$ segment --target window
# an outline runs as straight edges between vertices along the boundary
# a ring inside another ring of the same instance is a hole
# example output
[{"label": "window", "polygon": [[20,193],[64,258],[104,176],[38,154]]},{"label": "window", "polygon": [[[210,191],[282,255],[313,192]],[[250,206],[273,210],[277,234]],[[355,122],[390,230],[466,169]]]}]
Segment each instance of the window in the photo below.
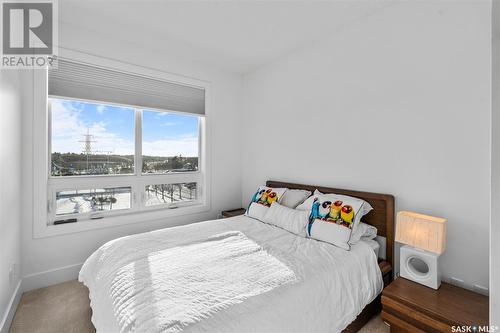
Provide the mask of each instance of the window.
[{"label": "window", "polygon": [[[168,216],[205,211],[208,205],[205,121],[205,88],[183,85],[67,60],[59,59],[58,67],[49,70],[46,79],[48,95],[35,97],[35,106],[45,104],[44,112],[35,110],[35,169],[35,183],[45,171],[46,178],[35,184],[35,196],[47,199],[46,215],[42,204],[36,208],[44,225],[56,231],[53,226],[69,221],[95,221],[94,225],[108,225],[137,222],[143,219],[156,219]],[[66,233],[47,231],[42,227],[35,227],[35,233],[42,228],[44,234],[50,235]],[[45,148],[41,139],[36,133],[43,133],[47,139]],[[85,226],[72,229],[85,230],[95,228]],[[48,121],[44,126],[43,113]],[[43,84],[42,78],[36,82]],[[44,164],[36,164],[37,159]]]},{"label": "window", "polygon": [[177,114],[164,112],[159,112],[144,110],[142,114],[142,172],[150,174],[158,174],[174,172],[198,171],[199,130],[199,121],[198,117]]},{"label": "window", "polygon": [[132,108],[80,101],[55,98],[49,98],[49,106],[51,110],[51,176],[103,175],[134,174],[134,162],[135,110]]},{"label": "window", "polygon": [[56,192],[56,216],[72,214],[85,214],[102,211],[107,211],[125,209],[129,209],[131,206],[131,187],[121,187],[119,188],[104,188],[96,189],[76,190],[60,191]]},{"label": "window", "polygon": [[160,205],[168,203],[184,202],[188,202],[196,200],[197,183],[192,182],[190,183],[164,184],[148,185],[145,187],[146,197],[146,206],[151,206]]},{"label": "window", "polygon": [[[197,192],[198,182],[168,182],[172,175],[183,174],[189,179],[196,180],[199,169],[200,125],[200,116],[155,110],[146,110],[138,108],[54,97],[48,98],[50,120],[50,175],[49,188],[55,197],[53,222],[70,217],[85,219],[151,208],[172,208],[196,203],[198,199]],[[104,181],[117,186],[107,187],[99,186]],[[140,198],[135,205],[132,201],[133,197]],[[137,163],[142,163],[142,168],[137,168]],[[129,176],[123,180],[118,176]],[[155,184],[149,184],[153,179]],[[149,178],[143,176],[154,176]]]}]

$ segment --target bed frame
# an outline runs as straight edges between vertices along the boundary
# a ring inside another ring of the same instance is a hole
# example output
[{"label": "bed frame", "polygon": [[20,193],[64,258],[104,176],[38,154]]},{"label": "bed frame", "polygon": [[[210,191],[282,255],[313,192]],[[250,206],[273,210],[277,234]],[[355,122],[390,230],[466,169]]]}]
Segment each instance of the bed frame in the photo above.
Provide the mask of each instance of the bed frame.
[{"label": "bed frame", "polygon": [[[384,287],[392,281],[393,254],[394,246],[394,223],[395,201],[392,195],[334,188],[319,186],[299,184],[270,180],[265,183],[268,187],[296,189],[308,190],[312,192],[317,189],[323,193],[334,193],[356,197],[360,198],[368,202],[373,207],[372,211],[363,217],[363,222],[375,226],[378,232],[378,236],[382,236],[386,238],[385,260],[379,260],[379,266],[381,270],[384,282]],[[347,328],[343,330],[343,333],[351,333],[356,332],[364,326],[371,318],[379,313],[381,309],[381,294],[376,299],[366,306],[358,316]]]}]

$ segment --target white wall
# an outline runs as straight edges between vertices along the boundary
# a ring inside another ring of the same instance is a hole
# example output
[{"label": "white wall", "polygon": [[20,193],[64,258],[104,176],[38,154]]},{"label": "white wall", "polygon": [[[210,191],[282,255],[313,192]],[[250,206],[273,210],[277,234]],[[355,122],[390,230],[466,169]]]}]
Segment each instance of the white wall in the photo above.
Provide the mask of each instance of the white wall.
[{"label": "white wall", "polygon": [[[0,70],[0,77],[0,332],[6,320],[8,326],[9,320],[7,311],[10,305],[14,300],[16,288],[20,280],[20,269],[21,257],[20,236],[21,228],[20,205],[22,199],[21,192],[21,108],[21,89],[19,72],[14,70]],[[13,268],[13,273],[9,272]]]},{"label": "white wall", "polygon": [[305,46],[296,52],[245,77],[244,86],[246,111],[243,121],[244,139],[242,165],[243,205],[247,204],[256,187],[267,179],[282,180],[393,194],[396,198],[397,210],[407,209],[449,218],[447,251],[442,258],[442,270],[445,275],[463,279],[468,287],[474,284],[488,287],[490,136],[490,2],[433,1],[429,2],[402,2],[357,22],[337,33],[326,35],[318,42]]},{"label": "white wall", "polygon": [[492,177],[491,200],[491,210],[490,259],[490,321],[491,325],[499,326],[500,322],[500,286],[497,284],[500,279],[500,265],[498,265],[500,258],[500,160],[500,2],[494,0],[492,8],[492,101],[492,162],[491,173]]},{"label": "white wall", "polygon": [[[140,42],[134,43],[122,40],[120,36],[106,36],[105,32],[86,31],[62,24],[59,28],[60,43],[63,47],[95,55],[211,82],[211,124],[212,177],[211,210],[207,213],[191,215],[157,221],[152,221],[54,237],[38,239],[33,239],[33,210],[28,206],[23,211],[22,246],[23,275],[27,277],[23,283],[25,290],[61,281],[66,279],[75,278],[78,267],[94,250],[107,241],[121,236],[169,226],[188,223],[215,218],[221,210],[240,206],[241,200],[240,140],[239,136],[240,112],[241,76],[221,71],[188,61],[189,55],[182,59],[169,58],[168,45],[159,45],[155,48],[147,47]],[[29,92],[26,97],[26,107],[23,114],[23,174],[25,181],[26,202],[31,202],[32,198],[31,190],[33,182],[32,169],[32,158],[33,150],[32,137],[33,79],[24,82]],[[38,274],[45,271],[57,269],[66,266],[71,266],[55,273]],[[149,40],[143,42],[153,45]]]}]

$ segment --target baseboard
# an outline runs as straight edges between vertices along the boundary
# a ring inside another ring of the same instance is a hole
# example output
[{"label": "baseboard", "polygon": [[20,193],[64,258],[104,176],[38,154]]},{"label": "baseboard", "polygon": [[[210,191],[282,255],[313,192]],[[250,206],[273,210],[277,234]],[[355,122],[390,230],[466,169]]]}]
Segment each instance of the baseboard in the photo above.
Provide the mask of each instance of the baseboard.
[{"label": "baseboard", "polygon": [[3,315],[2,320],[0,324],[0,333],[8,333],[16,310],[22,295],[22,290],[21,288],[22,280],[20,280],[17,285],[12,295],[11,299],[5,312]]},{"label": "baseboard", "polygon": [[21,290],[24,292],[31,290],[45,287],[64,282],[76,279],[78,278],[78,274],[81,268],[82,263],[70,265],[41,272],[27,275],[23,277],[22,282],[22,286]]},{"label": "baseboard", "polygon": [[78,278],[78,274],[83,264],[79,263],[45,271],[24,276],[18,283],[0,323],[0,333],[8,333],[16,310],[17,308],[23,292],[48,286],[76,279]]}]

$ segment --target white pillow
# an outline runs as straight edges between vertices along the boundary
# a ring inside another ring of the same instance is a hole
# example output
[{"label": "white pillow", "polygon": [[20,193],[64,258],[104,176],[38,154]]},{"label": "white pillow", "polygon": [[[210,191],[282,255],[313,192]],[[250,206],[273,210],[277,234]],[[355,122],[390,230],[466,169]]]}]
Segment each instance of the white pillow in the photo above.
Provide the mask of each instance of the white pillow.
[{"label": "white pillow", "polygon": [[303,203],[296,207],[296,209],[301,210],[306,210],[310,211],[313,203],[314,201],[318,196],[324,194],[316,189],[313,194],[313,195],[307,198]]},{"label": "white pillow", "polygon": [[349,250],[351,237],[353,232],[363,216],[367,214],[372,208],[369,203],[361,199],[344,195],[328,194],[317,195],[314,200],[311,208],[308,227],[307,228],[307,235],[312,238],[330,243],[344,249]]},{"label": "white pillow", "polygon": [[356,226],[351,236],[350,243],[353,244],[357,243],[360,240],[372,240],[376,238],[377,234],[377,228],[371,225],[361,222]]},{"label": "white pillow", "polygon": [[377,236],[378,232],[377,228],[371,225],[364,223],[361,222],[360,224],[362,224],[364,229],[362,232],[361,239],[375,239]]},{"label": "white pillow", "polygon": [[266,223],[274,225],[284,229],[299,236],[306,237],[306,227],[309,221],[309,212],[305,211],[300,211],[282,205],[276,202],[274,202],[265,214],[262,221]]},{"label": "white pillow", "polygon": [[308,234],[309,237],[318,240],[332,244],[346,250],[350,250],[349,238],[351,231],[350,229],[340,225],[333,223],[324,222],[320,220],[315,220],[313,224],[310,224],[311,228]]},{"label": "white pillow", "polygon": [[249,205],[249,206],[245,214],[246,215],[253,218],[263,221],[263,219],[265,215],[269,209],[269,207],[253,202]]},{"label": "white pillow", "polygon": [[287,188],[272,188],[264,186],[260,186],[251,199],[251,202],[245,214],[250,217],[255,218],[262,221],[265,214],[271,205],[272,203],[280,201],[283,195],[287,190]]},{"label": "white pillow", "polygon": [[288,189],[284,194],[279,202],[282,205],[291,208],[295,208],[300,204],[304,202],[307,198],[311,196],[312,192],[306,190],[294,189]]}]

